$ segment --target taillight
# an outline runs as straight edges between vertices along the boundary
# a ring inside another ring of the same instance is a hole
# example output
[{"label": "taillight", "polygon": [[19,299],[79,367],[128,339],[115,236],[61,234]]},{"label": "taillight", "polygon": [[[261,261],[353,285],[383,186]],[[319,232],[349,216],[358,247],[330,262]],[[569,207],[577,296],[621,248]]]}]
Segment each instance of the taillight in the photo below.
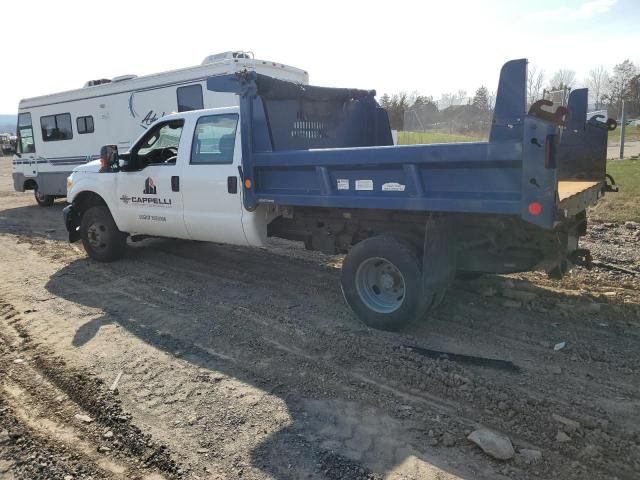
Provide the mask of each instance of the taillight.
[{"label": "taillight", "polygon": [[542,205],[538,202],[531,202],[528,206],[528,211],[531,215],[536,216],[540,215],[542,212]]}]

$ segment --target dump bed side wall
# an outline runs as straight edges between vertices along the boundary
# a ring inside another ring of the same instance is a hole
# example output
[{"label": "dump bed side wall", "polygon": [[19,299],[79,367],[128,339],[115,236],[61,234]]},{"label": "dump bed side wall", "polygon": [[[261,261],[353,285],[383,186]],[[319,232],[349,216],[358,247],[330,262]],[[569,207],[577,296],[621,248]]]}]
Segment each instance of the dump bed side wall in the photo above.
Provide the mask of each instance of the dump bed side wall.
[{"label": "dump bed side wall", "polygon": [[[311,206],[357,208],[374,208],[418,211],[505,214],[519,215],[529,222],[548,228],[552,226],[555,212],[556,188],[555,169],[545,166],[545,141],[555,141],[553,126],[539,119],[527,118],[523,128],[528,142],[512,141],[310,150],[284,151],[253,153],[250,166],[254,187],[245,193],[245,201],[249,206],[261,203],[274,203],[285,206]],[[542,209],[532,213],[527,206],[536,201]]]},{"label": "dump bed side wall", "polygon": [[271,202],[286,205],[396,209],[400,210],[505,213],[519,214],[520,208],[520,191],[521,177],[520,144],[512,143],[490,147],[486,142],[450,145],[382,147],[305,151],[277,152],[254,155],[255,196],[258,203]]}]

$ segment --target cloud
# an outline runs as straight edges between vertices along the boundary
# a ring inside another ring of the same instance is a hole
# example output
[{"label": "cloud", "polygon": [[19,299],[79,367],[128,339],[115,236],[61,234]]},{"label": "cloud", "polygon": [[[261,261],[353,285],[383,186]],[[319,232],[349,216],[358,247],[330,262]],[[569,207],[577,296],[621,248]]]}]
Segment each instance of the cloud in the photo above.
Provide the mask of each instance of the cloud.
[{"label": "cloud", "polygon": [[578,8],[574,13],[573,16],[577,18],[590,18],[597,14],[601,14],[605,13],[614,6],[617,0],[594,0],[581,4]]},{"label": "cloud", "polygon": [[533,16],[541,19],[552,20],[582,19],[586,19],[603,14],[610,10],[617,2],[617,0],[592,0],[583,3],[575,7],[562,6],[557,8],[539,11],[533,14]]}]

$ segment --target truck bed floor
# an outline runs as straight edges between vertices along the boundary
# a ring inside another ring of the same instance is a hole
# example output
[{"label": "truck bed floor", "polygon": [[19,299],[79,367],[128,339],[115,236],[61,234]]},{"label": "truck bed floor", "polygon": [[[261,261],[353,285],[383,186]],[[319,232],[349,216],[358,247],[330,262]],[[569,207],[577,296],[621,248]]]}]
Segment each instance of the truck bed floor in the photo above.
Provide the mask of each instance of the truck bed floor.
[{"label": "truck bed floor", "polygon": [[601,182],[591,181],[558,181],[558,191],[559,201],[561,202],[590,188],[597,186]]}]

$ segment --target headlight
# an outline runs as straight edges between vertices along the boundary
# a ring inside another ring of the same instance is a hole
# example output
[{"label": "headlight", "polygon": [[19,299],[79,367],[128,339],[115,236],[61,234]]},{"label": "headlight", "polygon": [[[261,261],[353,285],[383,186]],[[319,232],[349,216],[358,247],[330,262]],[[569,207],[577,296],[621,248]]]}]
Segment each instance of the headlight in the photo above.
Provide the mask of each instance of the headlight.
[{"label": "headlight", "polygon": [[72,175],[69,175],[67,178],[67,191],[70,190],[73,185],[73,182]]}]

